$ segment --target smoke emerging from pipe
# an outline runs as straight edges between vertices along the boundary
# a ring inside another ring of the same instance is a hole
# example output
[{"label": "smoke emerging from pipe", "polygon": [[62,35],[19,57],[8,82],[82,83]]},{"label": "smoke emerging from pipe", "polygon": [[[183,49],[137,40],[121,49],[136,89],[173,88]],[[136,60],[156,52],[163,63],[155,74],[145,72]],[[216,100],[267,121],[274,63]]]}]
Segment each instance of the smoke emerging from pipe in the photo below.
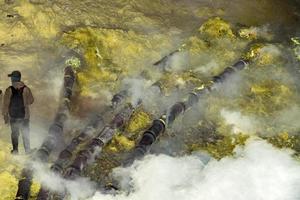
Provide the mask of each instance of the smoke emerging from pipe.
[{"label": "smoke emerging from pipe", "polygon": [[37,162],[32,162],[31,165],[33,169],[34,173],[34,178],[38,181],[44,186],[48,189],[54,192],[60,193],[64,193],[66,190],[71,196],[69,197],[73,200],[84,199],[90,196],[95,192],[95,188],[96,188],[95,184],[90,181],[86,178],[78,178],[74,180],[68,180],[64,179],[59,175],[58,174],[53,172],[45,165],[41,163]]},{"label": "smoke emerging from pipe", "polygon": [[244,148],[240,147],[235,149],[235,157],[226,157],[219,161],[213,160],[206,165],[204,165],[199,157],[194,155],[181,157],[172,157],[164,155],[160,155],[156,156],[152,155],[146,157],[141,161],[137,161],[131,166],[127,168],[119,168],[114,170],[113,174],[121,183],[122,188],[126,191],[131,188],[129,192],[118,193],[116,196],[104,194],[98,192],[91,200],[136,200],[140,199],[149,200],[198,200],[221,200],[225,199],[232,200],[251,200],[255,199],[274,200],[295,200],[300,197],[300,193],[296,190],[300,185],[300,165],[292,156],[292,152],[287,150],[279,150],[261,140],[251,140]]},{"label": "smoke emerging from pipe", "polygon": [[141,77],[137,77],[135,78],[127,78],[123,80],[122,85],[123,83],[123,88],[121,89],[124,89],[128,91],[128,95],[130,99],[131,104],[134,106],[138,105],[141,101],[143,104],[143,106],[148,112],[153,113],[154,109],[157,113],[161,113],[167,108],[186,95],[186,91],[180,91],[176,90],[172,91],[166,97],[165,95],[161,93],[161,88],[160,88],[154,84],[154,82],[150,80],[146,80],[145,78]]},{"label": "smoke emerging from pipe", "polygon": [[125,78],[123,82],[123,86],[124,84],[126,89],[127,88],[129,92],[129,96],[131,97],[131,102],[133,106],[137,106],[139,103],[143,98],[145,94],[145,91],[150,87],[151,83],[148,83],[150,82],[146,80],[141,78]]}]

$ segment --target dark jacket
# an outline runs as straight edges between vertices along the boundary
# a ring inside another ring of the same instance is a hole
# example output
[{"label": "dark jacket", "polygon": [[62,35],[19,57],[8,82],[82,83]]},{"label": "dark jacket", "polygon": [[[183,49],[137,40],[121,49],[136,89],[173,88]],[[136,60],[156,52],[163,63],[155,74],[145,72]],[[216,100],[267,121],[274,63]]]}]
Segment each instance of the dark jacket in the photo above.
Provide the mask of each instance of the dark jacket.
[{"label": "dark jacket", "polygon": [[[26,86],[23,91],[23,97],[25,109],[25,119],[30,119],[30,114],[29,105],[33,104],[34,100],[32,93],[29,87]],[[12,92],[10,87],[8,87],[5,92],[4,94],[2,108],[2,114],[4,118],[4,119],[8,119],[9,115],[9,108]],[[12,85],[14,88],[19,89],[25,86],[26,85],[22,82],[14,82]]]}]

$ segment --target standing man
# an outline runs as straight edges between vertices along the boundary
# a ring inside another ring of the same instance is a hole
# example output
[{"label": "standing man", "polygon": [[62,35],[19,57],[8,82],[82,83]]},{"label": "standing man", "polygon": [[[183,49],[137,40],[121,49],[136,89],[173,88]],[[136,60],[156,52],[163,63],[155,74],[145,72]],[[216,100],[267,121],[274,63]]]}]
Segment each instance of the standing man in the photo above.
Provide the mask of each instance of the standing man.
[{"label": "standing man", "polygon": [[11,130],[12,131],[11,136],[12,144],[13,148],[11,152],[13,154],[18,154],[18,142],[20,131],[22,134],[22,136],[25,152],[28,153],[30,152],[30,138],[29,133],[30,135],[29,124],[30,114],[29,107],[34,101],[34,99],[30,89],[21,81],[21,75],[20,71],[14,71],[7,76],[11,78],[12,85],[5,90],[3,102],[2,112],[4,119],[5,124],[9,124],[7,123],[10,122]]}]

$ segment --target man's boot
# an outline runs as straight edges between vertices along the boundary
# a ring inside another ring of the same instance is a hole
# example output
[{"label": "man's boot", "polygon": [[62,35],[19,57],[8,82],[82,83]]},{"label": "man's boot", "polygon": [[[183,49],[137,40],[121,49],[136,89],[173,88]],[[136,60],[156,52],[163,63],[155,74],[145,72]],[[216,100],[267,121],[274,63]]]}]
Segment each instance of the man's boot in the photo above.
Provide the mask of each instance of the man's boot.
[{"label": "man's boot", "polygon": [[17,149],[13,149],[12,151],[11,149],[11,154],[16,155],[18,154],[18,150]]}]

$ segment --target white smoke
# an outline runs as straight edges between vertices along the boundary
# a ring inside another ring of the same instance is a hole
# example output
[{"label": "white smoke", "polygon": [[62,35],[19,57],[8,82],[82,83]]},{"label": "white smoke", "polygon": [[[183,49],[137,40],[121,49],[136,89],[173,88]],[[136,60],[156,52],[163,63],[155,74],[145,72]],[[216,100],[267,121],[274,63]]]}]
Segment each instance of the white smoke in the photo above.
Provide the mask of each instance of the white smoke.
[{"label": "white smoke", "polygon": [[278,114],[273,121],[277,124],[281,125],[284,129],[286,131],[288,131],[292,133],[297,133],[297,132],[300,128],[299,120],[300,118],[300,107],[297,105],[293,105],[289,107],[288,107],[280,112]]},{"label": "white smoke", "polygon": [[274,44],[269,44],[265,46],[261,49],[260,56],[263,56],[267,54],[268,55],[270,55],[275,58],[283,55],[282,54],[282,53],[279,47],[280,46],[272,45]]},{"label": "white smoke", "polygon": [[183,51],[181,52],[177,52],[173,54],[170,58],[170,59],[166,67],[166,69],[167,71],[178,72],[185,70],[186,70],[189,65],[189,62],[188,53]]},{"label": "white smoke", "polygon": [[226,109],[222,109],[220,113],[223,118],[225,121],[225,123],[232,126],[232,129],[233,133],[237,134],[240,133],[253,133],[253,134],[257,132],[257,128],[259,124],[257,120],[256,121],[254,117],[243,115],[241,112],[237,111],[231,111]]},{"label": "white smoke", "polygon": [[130,97],[131,97],[131,101],[132,105],[136,106],[139,102],[141,100],[142,100],[145,94],[145,90],[148,89],[148,88],[151,83],[150,83],[144,79],[140,78],[127,78],[123,80],[123,86],[124,84],[126,89],[127,87]]},{"label": "white smoke", "polygon": [[[131,104],[134,106],[142,102],[143,106],[148,112],[153,113],[155,109],[156,113],[160,113],[164,112],[166,108],[178,101],[182,99],[183,96],[186,96],[186,92],[184,90],[180,91],[178,91],[175,89],[173,90],[167,95],[162,94],[159,87],[153,85],[154,81],[147,80],[141,77],[137,77],[133,78],[128,78],[124,79],[122,83],[123,87],[122,89],[124,89],[128,91]],[[180,79],[175,83],[178,85],[183,84]]]},{"label": "white smoke", "polygon": [[71,196],[69,197],[73,200],[84,199],[90,196],[94,193],[95,189],[95,185],[90,181],[86,178],[79,178],[75,180],[68,180],[64,179],[59,175],[55,174],[54,172],[50,171],[49,167],[41,163],[36,162],[32,162],[32,166],[34,173],[34,178],[45,187],[45,188],[50,190],[59,194],[64,194],[65,192]]},{"label": "white smoke", "polygon": [[129,168],[119,168],[114,171],[114,176],[118,178],[125,189],[131,186],[132,190],[128,193],[124,192],[114,195],[103,194],[99,192],[90,200],[156,200],[251,200],[294,200],[299,199],[300,195],[297,189],[300,185],[300,164],[292,156],[292,152],[287,150],[279,150],[264,141],[250,141],[244,148],[236,148],[234,157],[226,157],[219,161],[215,160],[208,163],[205,167],[199,158],[195,156],[176,157],[172,157],[164,155],[152,156],[147,156],[144,160],[136,162]]},{"label": "white smoke", "polygon": [[207,63],[196,68],[195,71],[195,72],[199,72],[203,74],[208,75],[212,73],[213,71],[218,69],[219,67],[219,65],[216,60],[213,59],[211,60]]},{"label": "white smoke", "polygon": [[274,36],[271,30],[269,25],[262,25],[264,26],[256,27],[251,27],[247,29],[241,29],[239,33],[241,37],[252,37],[250,36],[260,39],[264,39],[269,41],[273,39],[274,37]]}]

